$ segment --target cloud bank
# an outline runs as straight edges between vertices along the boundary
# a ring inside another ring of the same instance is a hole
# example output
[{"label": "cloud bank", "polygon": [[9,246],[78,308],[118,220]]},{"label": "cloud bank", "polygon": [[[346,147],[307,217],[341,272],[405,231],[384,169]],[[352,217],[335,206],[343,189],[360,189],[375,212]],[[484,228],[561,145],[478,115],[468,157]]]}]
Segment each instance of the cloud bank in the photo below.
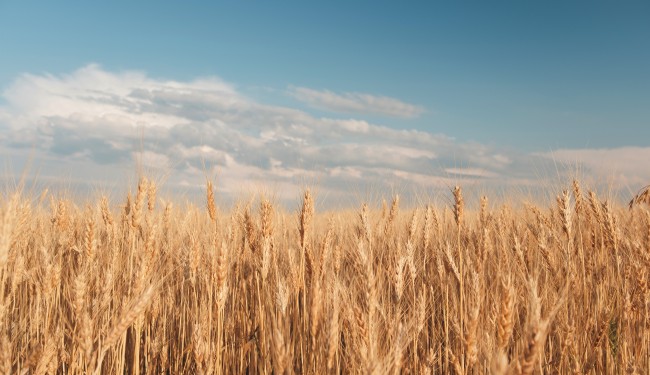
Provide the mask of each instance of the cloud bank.
[{"label": "cloud bank", "polygon": [[[631,149],[600,156],[565,149],[552,155],[532,155],[500,151],[494,147],[472,142],[459,142],[449,136],[416,130],[400,130],[354,118],[342,119],[319,117],[297,109],[260,103],[245,96],[233,85],[215,77],[178,81],[153,78],[141,71],[109,72],[96,65],[89,65],[69,74],[60,76],[24,74],[3,91],[4,104],[0,105],[0,149],[8,155],[24,155],[34,151],[36,163],[44,163],[41,175],[55,177],[64,168],[70,177],[92,181],[119,180],[135,158],[147,169],[162,171],[168,176],[167,185],[202,186],[206,174],[217,174],[220,193],[235,196],[265,185],[274,190],[280,199],[295,199],[303,185],[317,185],[321,194],[334,200],[350,196],[350,191],[428,191],[447,188],[455,184],[534,185],[536,176],[532,171],[547,167],[553,158],[565,159],[578,158],[595,170],[607,164],[590,162],[598,157],[620,159],[626,167],[621,172],[640,180],[644,175],[631,165],[650,155],[650,149]],[[367,96],[340,96],[296,87],[295,92],[314,97],[321,102],[342,100],[339,108],[353,108],[356,102],[362,110],[383,108],[384,113],[403,117],[416,116],[421,109],[392,99]]]}]

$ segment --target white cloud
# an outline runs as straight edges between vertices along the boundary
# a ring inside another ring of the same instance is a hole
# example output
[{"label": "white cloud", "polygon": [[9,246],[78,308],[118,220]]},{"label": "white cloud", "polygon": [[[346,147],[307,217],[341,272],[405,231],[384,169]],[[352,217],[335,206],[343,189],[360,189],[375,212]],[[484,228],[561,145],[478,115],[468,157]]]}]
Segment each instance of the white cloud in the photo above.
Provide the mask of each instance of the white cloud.
[{"label": "white cloud", "polygon": [[614,182],[619,186],[635,189],[650,183],[650,169],[648,165],[650,158],[650,147],[620,147],[616,148],[586,149],[562,149],[542,154],[540,154],[561,164],[567,169],[582,170],[585,175],[597,180]]},{"label": "white cloud", "polygon": [[451,175],[467,176],[476,177],[497,177],[498,175],[497,173],[480,168],[448,168],[444,170]]},{"label": "white cloud", "polygon": [[384,96],[378,96],[362,93],[345,93],[339,94],[326,90],[319,91],[303,87],[295,87],[291,86],[288,91],[292,96],[314,108],[337,112],[360,114],[367,114],[384,115],[393,117],[408,118],[419,117],[424,111],[423,107],[403,102],[397,99]]},{"label": "white cloud", "polygon": [[[239,93],[234,86],[214,77],[185,81],[175,81],[152,78],[141,72],[109,72],[96,65],[90,65],[62,76],[26,74],[17,78],[2,94],[7,103],[0,106],[0,126],[9,129],[0,133],[0,152],[34,156],[36,163],[41,162],[40,176],[55,177],[64,169],[66,176],[92,181],[122,182],[125,170],[133,167],[134,159],[148,169],[166,169],[167,185],[201,186],[206,174],[218,173],[220,192],[234,196],[256,187],[267,186],[277,190],[279,196],[294,199],[304,184],[319,184],[322,193],[332,198],[346,196],[352,187],[377,191],[389,191],[396,185],[425,189],[449,186],[459,182],[493,184],[506,184],[505,175],[523,182],[531,176],[531,165],[547,162],[546,154],[534,160],[530,155],[507,153],[476,143],[461,143],[447,136],[415,130],[398,130],[354,118],[344,119],[320,118],[300,110],[256,102]],[[354,94],[346,98],[362,107],[406,117],[420,113],[420,108],[388,98],[378,98]]]},{"label": "white cloud", "polygon": [[169,163],[169,159],[166,155],[150,151],[145,151],[141,152],[133,152],[133,159],[138,160],[141,165],[150,169],[152,168],[157,169],[165,170],[170,167]]}]

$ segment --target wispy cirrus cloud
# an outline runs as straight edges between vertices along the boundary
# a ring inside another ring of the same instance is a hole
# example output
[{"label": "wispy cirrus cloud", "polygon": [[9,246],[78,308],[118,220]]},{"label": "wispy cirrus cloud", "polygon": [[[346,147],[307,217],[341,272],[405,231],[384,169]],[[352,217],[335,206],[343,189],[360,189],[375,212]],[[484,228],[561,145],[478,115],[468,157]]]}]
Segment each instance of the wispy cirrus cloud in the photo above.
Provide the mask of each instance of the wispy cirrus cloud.
[{"label": "wispy cirrus cloud", "polygon": [[402,118],[414,118],[419,116],[426,110],[422,107],[417,105],[407,103],[394,98],[383,96],[376,96],[371,94],[351,92],[338,94],[328,90],[316,90],[308,88],[290,86],[289,91],[290,95],[313,108],[342,113],[373,115],[379,115]]}]

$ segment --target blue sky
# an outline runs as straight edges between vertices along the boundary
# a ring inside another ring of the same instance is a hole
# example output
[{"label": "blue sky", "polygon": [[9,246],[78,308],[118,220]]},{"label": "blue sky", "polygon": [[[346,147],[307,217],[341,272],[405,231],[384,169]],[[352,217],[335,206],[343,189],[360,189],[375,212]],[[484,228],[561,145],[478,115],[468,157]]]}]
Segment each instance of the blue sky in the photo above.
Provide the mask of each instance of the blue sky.
[{"label": "blue sky", "polygon": [[[169,106],[181,106],[183,114],[169,119],[164,128],[220,125],[250,137],[249,145],[212,147],[206,139],[187,140],[185,148],[208,146],[233,158],[236,164],[262,169],[258,173],[272,173],[274,164],[302,170],[284,179],[305,179],[304,173],[320,169],[325,176],[309,178],[337,180],[331,170],[348,168],[353,175],[382,177],[382,173],[409,172],[424,168],[423,174],[448,178],[450,168],[482,171],[471,175],[485,179],[527,181],[524,171],[527,167],[546,168],[543,160],[533,162],[528,159],[554,153],[554,163],[585,163],[584,172],[596,176],[622,175],[631,186],[650,176],[629,166],[647,160],[650,132],[650,3],[643,1],[615,2],[580,1],[424,2],[408,4],[382,1],[326,2],[115,2],[103,4],[80,2],[0,1],[0,120],[6,153],[19,159],[22,151],[15,145],[31,143],[46,161],[61,158],[70,163],[118,165],[125,148],[104,146],[114,163],[106,163],[92,151],[83,152],[84,128],[102,129],[95,138],[132,138],[136,130],[120,127],[107,131],[106,112],[135,117],[125,106],[104,108],[92,119],[92,104],[85,99],[99,75],[112,95],[131,97],[140,89],[152,92],[170,82],[184,90],[197,90],[196,80],[220,82],[206,90],[219,91],[217,107],[235,96],[247,104],[234,115],[230,107],[198,116],[201,106],[216,104],[198,99],[151,99],[149,113],[169,113]],[[386,172],[381,157],[370,167],[351,158],[332,162],[333,143],[359,155],[361,146],[380,149],[391,145],[403,148],[405,161]],[[312,155],[267,150],[281,129],[286,145],[291,126],[302,120],[305,127],[319,127],[313,139],[296,137],[294,147],[304,146]],[[365,133],[324,131],[322,121],[356,121],[402,133],[369,136]],[[75,98],[82,112],[48,110],[62,97]],[[263,122],[270,112],[297,111],[273,123],[274,137]],[[440,138],[430,144],[416,144],[421,137],[394,137],[409,131]],[[186,164],[185,154],[166,154],[160,149],[149,150],[166,157],[171,164]],[[175,166],[173,170],[190,182],[189,171]],[[475,162],[492,156],[505,163]],[[261,140],[265,147],[253,148],[254,140]],[[43,122],[56,132],[43,131]],[[472,158],[470,150],[482,149]],[[66,147],[80,149],[65,153]],[[247,125],[254,117],[257,125]]]}]

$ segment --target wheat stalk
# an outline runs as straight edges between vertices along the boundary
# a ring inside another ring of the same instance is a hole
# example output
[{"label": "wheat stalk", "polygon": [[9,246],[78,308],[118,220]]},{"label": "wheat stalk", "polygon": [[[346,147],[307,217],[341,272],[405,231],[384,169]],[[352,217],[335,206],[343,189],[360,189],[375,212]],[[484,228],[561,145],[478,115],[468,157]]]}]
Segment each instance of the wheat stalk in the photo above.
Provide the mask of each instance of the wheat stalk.
[{"label": "wheat stalk", "polygon": [[216,218],[217,218],[215,201],[213,188],[212,181],[208,180],[206,189],[207,191],[207,206],[208,212],[210,219],[214,222],[216,222]]},{"label": "wheat stalk", "polygon": [[650,185],[648,185],[639,190],[639,191],[630,201],[628,205],[631,210],[635,204],[638,205],[643,204],[650,205]]}]

